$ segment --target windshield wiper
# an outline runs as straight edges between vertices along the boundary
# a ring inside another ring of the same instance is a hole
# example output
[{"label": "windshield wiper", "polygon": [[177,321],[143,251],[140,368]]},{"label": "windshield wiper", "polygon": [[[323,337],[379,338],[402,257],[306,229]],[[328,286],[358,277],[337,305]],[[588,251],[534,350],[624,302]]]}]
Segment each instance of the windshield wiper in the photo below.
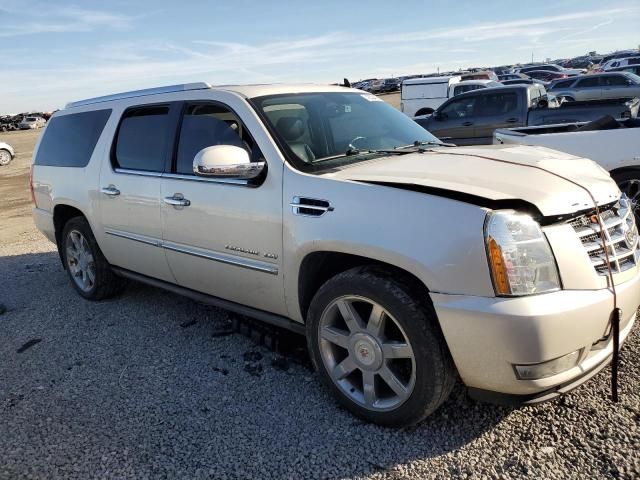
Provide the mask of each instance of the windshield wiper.
[{"label": "windshield wiper", "polygon": [[456,145],[451,143],[447,143],[440,141],[422,141],[416,140],[411,144],[394,148],[397,150],[400,149],[413,148],[417,148],[427,146],[438,146],[455,147]]}]

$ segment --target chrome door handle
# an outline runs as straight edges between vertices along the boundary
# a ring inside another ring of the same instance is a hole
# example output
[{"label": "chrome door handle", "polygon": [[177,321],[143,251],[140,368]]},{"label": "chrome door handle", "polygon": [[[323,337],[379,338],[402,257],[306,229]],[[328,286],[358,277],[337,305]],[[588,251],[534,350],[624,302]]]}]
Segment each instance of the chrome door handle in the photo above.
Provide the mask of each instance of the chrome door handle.
[{"label": "chrome door handle", "polygon": [[165,197],[164,200],[165,203],[170,205],[175,206],[185,207],[190,205],[190,201],[186,199],[180,194],[173,194],[175,195],[169,197]]},{"label": "chrome door handle", "polygon": [[101,193],[102,193],[109,196],[116,196],[120,194],[120,191],[115,187],[111,185],[110,186],[101,188]]}]

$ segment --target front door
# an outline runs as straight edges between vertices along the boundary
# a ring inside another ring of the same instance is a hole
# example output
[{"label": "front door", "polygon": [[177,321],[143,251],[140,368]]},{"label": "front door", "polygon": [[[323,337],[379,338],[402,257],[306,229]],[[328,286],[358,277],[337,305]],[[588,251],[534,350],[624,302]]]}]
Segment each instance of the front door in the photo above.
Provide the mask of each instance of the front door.
[{"label": "front door", "polygon": [[111,264],[166,281],[174,282],[161,246],[162,230],[160,197],[161,187],[161,176],[168,158],[169,143],[175,129],[173,125],[178,112],[176,103],[140,106],[127,109],[122,116],[111,153],[111,162],[103,162],[100,175],[99,207],[104,231],[101,249]]},{"label": "front door", "polygon": [[[163,244],[170,267],[179,285],[224,299],[274,313],[286,315],[284,295],[282,263],[282,163],[270,162],[265,176],[257,181],[226,180],[197,176],[193,174],[193,159],[201,149],[216,145],[233,145],[247,149],[253,161],[264,160],[263,149],[255,140],[262,137],[263,147],[274,148],[265,144],[263,128],[245,103],[220,91],[220,101],[192,101],[184,104],[180,129],[171,170],[163,176],[161,185],[163,232]],[[260,130],[259,135],[252,134],[248,129]]]},{"label": "front door", "polygon": [[456,144],[464,145],[472,142],[475,135],[475,127],[478,98],[475,94],[470,94],[459,97],[455,97],[444,104],[438,110],[429,126],[429,131],[444,141],[450,141]]}]

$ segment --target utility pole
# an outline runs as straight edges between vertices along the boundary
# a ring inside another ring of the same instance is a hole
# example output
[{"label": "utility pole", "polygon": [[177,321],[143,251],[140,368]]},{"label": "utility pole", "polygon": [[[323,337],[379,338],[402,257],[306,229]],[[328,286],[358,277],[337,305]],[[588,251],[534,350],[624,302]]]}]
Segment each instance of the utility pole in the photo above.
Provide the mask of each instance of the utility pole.
[{"label": "utility pole", "polygon": [[534,61],[534,54],[532,50],[531,59],[531,63],[535,62]]}]

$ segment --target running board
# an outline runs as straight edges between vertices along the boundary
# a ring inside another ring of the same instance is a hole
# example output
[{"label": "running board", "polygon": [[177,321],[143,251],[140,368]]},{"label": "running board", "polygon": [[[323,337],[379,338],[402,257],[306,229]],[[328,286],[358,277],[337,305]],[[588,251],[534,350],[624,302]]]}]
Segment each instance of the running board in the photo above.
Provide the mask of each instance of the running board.
[{"label": "running board", "polygon": [[120,276],[156,287],[187,297],[199,302],[221,308],[242,315],[253,318],[278,327],[286,329],[300,335],[306,335],[306,329],[304,325],[282,316],[257,309],[226,300],[157,279],[124,269],[118,267],[112,266],[112,270]]}]

